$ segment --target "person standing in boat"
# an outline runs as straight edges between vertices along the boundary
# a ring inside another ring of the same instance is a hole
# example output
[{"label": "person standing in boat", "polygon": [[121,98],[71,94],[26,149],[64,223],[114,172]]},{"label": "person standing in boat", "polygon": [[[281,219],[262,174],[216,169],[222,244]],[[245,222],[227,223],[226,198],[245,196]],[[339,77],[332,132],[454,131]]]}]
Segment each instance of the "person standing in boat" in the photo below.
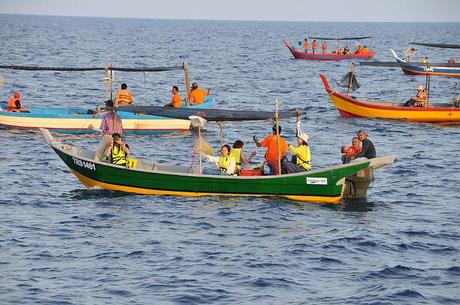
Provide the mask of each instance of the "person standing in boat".
[{"label": "person standing in boat", "polygon": [[114,107],[113,101],[110,99],[105,102],[106,109],[102,117],[100,128],[102,134],[96,151],[96,157],[95,155],[96,160],[102,160],[105,156],[106,148],[111,144],[112,140],[112,135],[116,133],[121,136],[123,133],[123,128],[122,121],[119,115],[113,110],[113,105]]},{"label": "person standing in boat", "polygon": [[342,156],[342,160],[343,164],[346,164],[350,162],[355,155],[362,151],[362,144],[358,137],[353,137],[352,141],[352,145],[347,147],[343,146],[341,148]]},{"label": "person standing in boat", "polygon": [[323,41],[321,49],[322,49],[322,54],[326,54],[327,52],[327,47],[328,49],[327,42],[325,41]]},{"label": "person standing in boat", "polygon": [[294,154],[291,161],[287,161],[287,160],[283,162],[283,167],[287,173],[291,173],[302,172],[311,170],[311,156],[310,149],[308,145],[308,141],[309,137],[307,133],[303,132],[298,128],[296,135],[298,146],[296,147],[290,144],[288,147],[290,151]]},{"label": "person standing in boat", "polygon": [[115,98],[115,104],[114,102],[115,107],[126,105],[132,105],[134,102],[134,98],[126,83],[122,83],[121,85],[121,89],[118,92]]},{"label": "person standing in boat", "polygon": [[227,143],[221,147],[221,156],[212,156],[199,152],[207,161],[212,162],[218,167],[218,171],[214,171],[206,169],[204,171],[205,174],[210,174],[233,175],[237,175],[236,166],[236,162],[234,158],[230,153],[231,149],[229,145]]},{"label": "person standing in boat", "polygon": [[203,104],[204,102],[204,98],[210,94],[211,89],[206,90],[202,88],[199,88],[197,83],[195,82],[193,82],[191,86],[191,91],[189,95],[189,99],[191,104]]},{"label": "person standing in boat", "polygon": [[362,145],[361,151],[353,156],[351,156],[351,160],[358,159],[356,158],[364,157],[368,159],[376,158],[376,150],[374,145],[372,141],[367,138],[367,134],[365,131],[361,130],[357,132],[358,139],[361,141]]},{"label": "person standing in boat", "polygon": [[247,157],[244,156],[243,147],[244,149],[244,142],[241,140],[236,140],[233,145],[232,150],[231,148],[230,155],[235,159],[236,167],[236,173],[238,173],[241,168],[241,164],[249,164],[252,159],[256,154],[256,151],[254,151]]},{"label": "person standing in boat", "polygon": [[[253,139],[257,147],[266,147],[267,149],[265,154],[265,158],[269,166],[271,175],[281,174],[281,169],[279,165],[280,160],[286,155],[288,148],[288,144],[284,138],[280,136],[282,128],[278,125],[278,131],[275,124],[272,129],[274,134],[267,136],[261,143],[256,136],[253,136]],[[277,141],[279,137],[279,142]]]},{"label": "person standing in boat", "polygon": [[423,85],[419,85],[416,90],[417,90],[417,93],[415,97],[411,97],[403,106],[424,107],[428,101],[428,95],[426,89]]},{"label": "person standing in boat", "polygon": [[312,43],[312,53],[315,54],[316,54],[316,51],[318,47],[317,45],[317,41],[315,38]]},{"label": "person standing in boat", "polygon": [[305,38],[304,41],[304,52],[307,53],[308,53],[309,47],[309,43],[307,38]]},{"label": "person standing in boat", "polygon": [[182,106],[182,99],[179,93],[179,90],[177,86],[173,86],[171,91],[173,96],[171,102],[164,106],[165,107],[181,108]]}]

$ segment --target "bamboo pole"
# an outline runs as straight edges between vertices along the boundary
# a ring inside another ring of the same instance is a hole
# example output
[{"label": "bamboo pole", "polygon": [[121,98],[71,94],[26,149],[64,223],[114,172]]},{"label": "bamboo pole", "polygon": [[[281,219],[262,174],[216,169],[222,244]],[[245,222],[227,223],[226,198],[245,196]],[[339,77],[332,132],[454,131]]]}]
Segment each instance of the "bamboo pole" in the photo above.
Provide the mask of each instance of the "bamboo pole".
[{"label": "bamboo pole", "polygon": [[275,116],[276,134],[277,145],[278,163],[278,172],[275,173],[275,175],[277,175],[281,174],[281,163],[280,144],[279,123],[279,116],[278,103],[278,99],[276,99],[275,108]]},{"label": "bamboo pole", "polygon": [[185,88],[185,92],[186,94],[185,99],[187,106],[190,106],[189,93],[190,95],[190,73],[188,64],[185,62],[183,62],[184,76]]},{"label": "bamboo pole", "polygon": [[202,172],[202,160],[201,155],[202,151],[201,144],[201,128],[202,127],[198,126],[198,147],[199,163],[199,174],[203,173]]}]

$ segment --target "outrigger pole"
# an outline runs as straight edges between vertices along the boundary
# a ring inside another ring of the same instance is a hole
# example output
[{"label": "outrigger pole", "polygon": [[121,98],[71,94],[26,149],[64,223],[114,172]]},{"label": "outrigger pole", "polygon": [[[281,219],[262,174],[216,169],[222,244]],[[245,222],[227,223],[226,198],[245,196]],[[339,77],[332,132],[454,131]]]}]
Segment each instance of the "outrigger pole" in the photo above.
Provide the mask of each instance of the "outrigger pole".
[{"label": "outrigger pole", "polygon": [[275,106],[275,123],[276,127],[277,145],[278,164],[278,171],[280,172],[276,172],[275,175],[277,175],[281,174],[281,166],[280,143],[279,124],[278,105],[278,99],[276,99]]},{"label": "outrigger pole", "polygon": [[190,106],[189,93],[190,95],[190,73],[188,64],[185,62],[183,62],[184,76],[184,78],[186,93],[185,99],[187,106]]}]

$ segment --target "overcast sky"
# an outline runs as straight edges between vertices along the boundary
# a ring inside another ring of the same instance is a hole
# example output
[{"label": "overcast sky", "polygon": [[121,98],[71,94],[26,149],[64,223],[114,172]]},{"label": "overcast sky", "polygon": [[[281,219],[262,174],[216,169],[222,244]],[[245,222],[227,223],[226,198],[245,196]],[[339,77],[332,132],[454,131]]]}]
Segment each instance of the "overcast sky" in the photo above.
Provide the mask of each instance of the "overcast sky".
[{"label": "overcast sky", "polygon": [[148,0],[0,0],[0,13],[81,16],[132,17],[149,18],[184,19],[239,20],[307,21],[393,21],[460,22],[460,0],[226,0],[170,0],[166,1]]}]

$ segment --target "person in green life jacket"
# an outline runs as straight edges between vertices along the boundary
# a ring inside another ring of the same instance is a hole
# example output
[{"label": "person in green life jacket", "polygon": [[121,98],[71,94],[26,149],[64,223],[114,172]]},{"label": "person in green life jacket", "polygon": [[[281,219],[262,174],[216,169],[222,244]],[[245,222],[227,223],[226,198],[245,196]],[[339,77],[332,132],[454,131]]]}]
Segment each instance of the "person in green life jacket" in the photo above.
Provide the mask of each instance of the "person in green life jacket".
[{"label": "person in green life jacket", "polygon": [[310,149],[308,145],[308,141],[309,137],[307,133],[303,132],[299,129],[298,129],[296,134],[298,146],[296,147],[290,144],[288,147],[290,151],[294,154],[292,157],[292,161],[285,160],[283,163],[283,167],[287,173],[291,173],[302,172],[311,170],[311,156]]},{"label": "person in green life jacket", "polygon": [[128,155],[130,152],[129,146],[123,140],[123,139],[120,134],[116,133],[115,132],[112,136],[112,140],[106,151],[106,155],[110,158],[112,164],[114,164],[123,166],[127,166],[128,162]]},{"label": "person in green life jacket", "polygon": [[230,156],[231,156],[235,159],[236,167],[236,173],[238,173],[241,168],[241,164],[249,164],[252,158],[256,155],[256,151],[254,151],[247,157],[244,156],[243,147],[244,147],[244,143],[243,141],[238,139],[234,143],[232,148],[230,152]]}]

